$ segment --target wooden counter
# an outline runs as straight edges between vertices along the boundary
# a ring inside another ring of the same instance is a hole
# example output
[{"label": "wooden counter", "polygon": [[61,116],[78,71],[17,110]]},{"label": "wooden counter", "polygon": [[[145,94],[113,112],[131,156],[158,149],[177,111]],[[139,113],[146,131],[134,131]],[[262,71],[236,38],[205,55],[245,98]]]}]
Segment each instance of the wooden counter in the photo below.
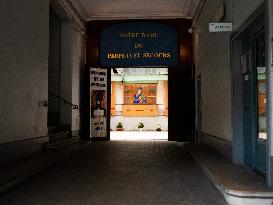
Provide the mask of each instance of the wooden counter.
[{"label": "wooden counter", "polygon": [[127,116],[138,117],[142,116],[145,117],[149,117],[158,116],[158,106],[156,105],[123,105],[123,116]]}]

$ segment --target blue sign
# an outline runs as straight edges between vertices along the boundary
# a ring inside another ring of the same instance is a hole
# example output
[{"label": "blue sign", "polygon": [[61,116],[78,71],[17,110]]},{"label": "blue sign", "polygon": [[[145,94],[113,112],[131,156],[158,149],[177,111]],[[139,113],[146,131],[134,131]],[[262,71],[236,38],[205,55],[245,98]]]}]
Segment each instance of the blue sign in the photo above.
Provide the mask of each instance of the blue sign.
[{"label": "blue sign", "polygon": [[100,41],[100,62],[101,66],[112,67],[126,67],[149,66],[162,66],[178,65],[178,38],[177,33],[174,27],[166,25],[150,22],[131,22],[129,23],[123,23],[107,27],[102,31]]}]

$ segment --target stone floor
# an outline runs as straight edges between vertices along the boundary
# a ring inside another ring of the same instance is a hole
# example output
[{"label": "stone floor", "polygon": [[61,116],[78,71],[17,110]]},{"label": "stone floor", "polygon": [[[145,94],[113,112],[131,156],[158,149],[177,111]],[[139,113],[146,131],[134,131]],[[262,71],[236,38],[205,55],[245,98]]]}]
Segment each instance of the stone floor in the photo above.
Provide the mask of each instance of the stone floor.
[{"label": "stone floor", "polygon": [[183,147],[174,142],[160,141],[141,141],[137,142],[125,141],[112,141],[110,142],[95,142],[89,145],[86,149],[73,153],[68,157],[57,165],[32,178],[0,198],[0,205],[85,205],[89,204],[96,205],[153,205],[223,205],[227,204],[195,163],[189,153],[185,151]]},{"label": "stone floor", "polygon": [[131,141],[138,141],[143,140],[147,141],[152,140],[168,140],[168,132],[166,131],[159,131],[161,132],[153,131],[141,131],[143,132],[137,131],[111,131],[110,136],[111,140]]},{"label": "stone floor", "polygon": [[191,154],[197,163],[203,170],[210,180],[224,197],[229,204],[234,205],[273,205],[273,190],[268,188],[266,185],[266,178],[257,173],[243,165],[235,165],[229,160],[223,156],[209,148],[201,144],[197,145],[189,144],[184,147],[189,150]]}]

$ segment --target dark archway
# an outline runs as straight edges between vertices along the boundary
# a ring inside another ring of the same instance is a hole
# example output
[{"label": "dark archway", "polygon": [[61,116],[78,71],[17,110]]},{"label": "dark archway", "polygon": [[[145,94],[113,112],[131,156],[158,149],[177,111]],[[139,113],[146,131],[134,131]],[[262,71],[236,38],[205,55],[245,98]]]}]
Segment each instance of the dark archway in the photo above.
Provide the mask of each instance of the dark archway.
[{"label": "dark archway", "polygon": [[[191,26],[191,20],[185,19],[175,19],[173,20],[141,20],[145,22],[154,22],[175,27],[178,35],[178,64],[169,66],[170,70],[169,89],[169,141],[188,141],[194,136],[195,130],[195,98],[193,61],[192,46],[192,35],[187,31]],[[100,50],[101,52],[100,41],[101,33],[104,28],[117,24],[128,22],[138,22],[138,20],[120,21],[122,20],[114,20],[112,21],[92,21],[87,23],[87,37],[86,60],[86,74],[85,103],[84,132],[83,138],[87,139],[90,135],[90,117],[89,106],[90,96],[89,92],[90,82],[89,76],[90,74],[90,67],[109,69],[108,70],[109,77],[108,82],[110,86],[110,67],[102,67],[100,59]],[[108,100],[108,108],[110,111],[110,100]],[[110,112],[108,112],[108,119],[110,122]],[[107,127],[110,133],[110,126]],[[109,93],[107,98],[110,99]]]}]

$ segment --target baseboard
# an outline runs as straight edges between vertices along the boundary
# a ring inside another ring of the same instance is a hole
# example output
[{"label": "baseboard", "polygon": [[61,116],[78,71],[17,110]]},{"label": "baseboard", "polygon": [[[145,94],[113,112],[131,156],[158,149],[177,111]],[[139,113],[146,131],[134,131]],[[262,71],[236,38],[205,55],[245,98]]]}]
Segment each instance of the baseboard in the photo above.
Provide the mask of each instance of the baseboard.
[{"label": "baseboard", "polygon": [[105,137],[94,137],[90,139],[93,141],[109,141],[109,138]]},{"label": "baseboard", "polygon": [[71,132],[72,136],[80,136],[81,131],[79,130],[74,130]]},{"label": "baseboard", "polygon": [[44,137],[31,138],[23,140],[11,142],[3,144],[0,145],[0,164],[7,163],[21,159],[27,157],[43,150],[43,144],[47,142],[48,142],[49,138],[48,136],[42,136]]},{"label": "baseboard", "polygon": [[205,133],[202,132],[201,135],[200,139],[200,143],[204,144],[209,147],[213,149],[222,155],[226,157],[232,161],[233,157],[233,149],[232,142],[231,142],[227,140],[221,139],[223,138],[218,137]]}]

